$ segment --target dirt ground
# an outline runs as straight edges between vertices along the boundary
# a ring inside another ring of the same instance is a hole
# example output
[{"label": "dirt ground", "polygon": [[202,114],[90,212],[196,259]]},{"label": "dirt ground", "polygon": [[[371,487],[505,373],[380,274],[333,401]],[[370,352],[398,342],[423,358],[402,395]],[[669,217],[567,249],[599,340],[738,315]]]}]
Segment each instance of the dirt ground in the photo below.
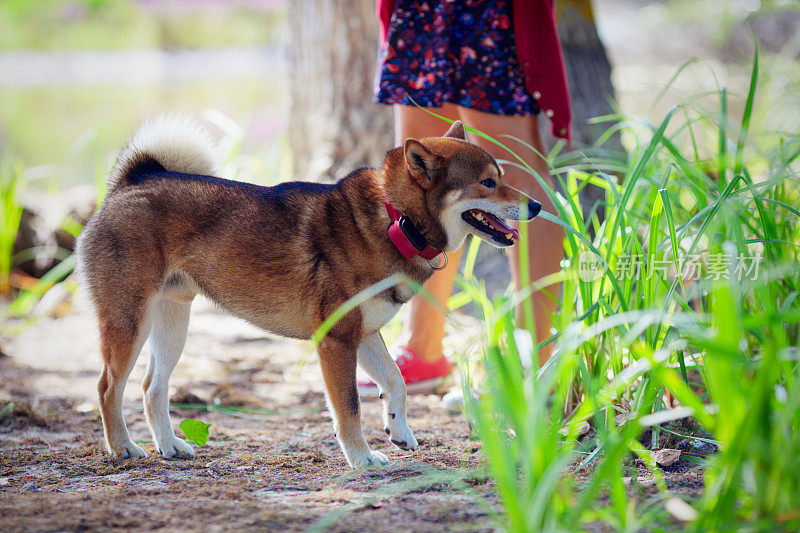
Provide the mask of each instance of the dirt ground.
[{"label": "dirt ground", "polygon": [[[481,466],[480,448],[462,414],[448,414],[437,395],[410,397],[409,422],[422,446],[415,452],[404,452],[389,443],[380,423],[380,402],[373,400],[362,401],[363,426],[370,445],[388,455],[393,464],[381,470],[353,471],[348,467],[333,436],[325,404],[319,367],[310,345],[266,335],[201,301],[195,305],[186,350],[173,376],[173,401],[258,407],[257,413],[172,409],[173,424],[192,417],[211,424],[210,441],[190,460],[165,460],[155,451],[143,416],[140,383],[147,357],[141,355],[126,390],[125,414],[133,439],[151,454],[147,459],[115,460],[105,453],[95,391],[99,360],[94,326],[90,314],[73,309],[60,318],[43,318],[0,340],[5,356],[0,357],[0,411],[12,399],[16,407],[0,420],[0,528],[4,531],[74,531],[107,529],[152,530],[305,530],[312,527],[340,530],[430,531],[495,529],[493,514],[500,506],[491,486],[480,474],[455,485],[444,482],[446,477]],[[686,465],[666,475],[676,491],[696,495],[702,486],[702,473]],[[641,470],[638,488],[652,494],[652,479]]]}]

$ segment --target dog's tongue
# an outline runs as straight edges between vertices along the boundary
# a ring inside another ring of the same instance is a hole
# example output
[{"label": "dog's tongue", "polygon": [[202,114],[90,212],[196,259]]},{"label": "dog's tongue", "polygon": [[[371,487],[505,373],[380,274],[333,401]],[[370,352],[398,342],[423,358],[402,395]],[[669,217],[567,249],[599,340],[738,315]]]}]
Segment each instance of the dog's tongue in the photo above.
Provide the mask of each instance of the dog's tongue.
[{"label": "dog's tongue", "polygon": [[489,224],[496,229],[504,233],[510,232],[514,235],[516,239],[521,238],[517,230],[506,225],[503,221],[492,214],[481,211],[484,217]]}]

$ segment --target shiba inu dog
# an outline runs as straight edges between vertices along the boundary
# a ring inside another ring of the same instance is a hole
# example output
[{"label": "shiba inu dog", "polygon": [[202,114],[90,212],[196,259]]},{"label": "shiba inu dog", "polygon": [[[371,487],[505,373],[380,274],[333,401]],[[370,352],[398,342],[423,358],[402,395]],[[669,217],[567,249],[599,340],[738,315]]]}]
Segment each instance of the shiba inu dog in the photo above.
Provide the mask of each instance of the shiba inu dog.
[{"label": "shiba inu dog", "polygon": [[[307,340],[333,311],[359,292],[398,272],[422,283],[442,261],[441,252],[456,250],[470,232],[498,247],[512,246],[520,235],[502,219],[530,220],[542,206],[503,182],[501,167],[488,152],[466,141],[463,125],[456,121],[443,137],[412,139],[387,153],[382,169],[361,168],[331,186],[297,181],[266,187],[221,179],[211,138],[190,119],[165,115],[138,128],[111,172],[106,199],[82,232],[77,248],[79,270],[97,313],[103,366],[98,385],[99,401],[108,452],[119,457],[145,457],[145,452],[131,440],[121,413],[125,382],[146,339],[149,343],[149,359],[143,383],[145,414],[158,450],[165,456],[193,457],[193,448],[174,434],[169,415],[168,381],[186,341],[191,301],[201,293],[228,311],[268,331]],[[356,386],[356,364],[360,365],[382,389],[384,428],[393,444],[411,451],[419,446],[406,419],[406,389],[399,370],[388,353],[379,330],[414,294],[407,286],[394,286],[355,308],[334,325],[317,346],[337,439],[351,467],[388,464],[386,455],[370,449],[361,431],[359,397]]]}]

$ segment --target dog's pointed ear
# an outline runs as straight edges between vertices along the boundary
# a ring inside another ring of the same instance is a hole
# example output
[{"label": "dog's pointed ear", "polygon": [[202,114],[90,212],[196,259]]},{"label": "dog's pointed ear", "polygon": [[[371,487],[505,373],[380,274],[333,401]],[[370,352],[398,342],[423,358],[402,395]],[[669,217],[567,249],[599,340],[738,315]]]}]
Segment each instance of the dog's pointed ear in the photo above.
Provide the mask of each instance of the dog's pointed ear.
[{"label": "dog's pointed ear", "polygon": [[448,131],[442,137],[450,138],[454,138],[462,140],[466,140],[466,136],[464,127],[461,121],[457,120],[452,123],[452,124]]},{"label": "dog's pointed ear", "polygon": [[439,155],[433,152],[416,139],[407,139],[404,144],[405,163],[410,174],[424,190],[430,189],[433,185],[436,178],[443,166],[443,158]]}]

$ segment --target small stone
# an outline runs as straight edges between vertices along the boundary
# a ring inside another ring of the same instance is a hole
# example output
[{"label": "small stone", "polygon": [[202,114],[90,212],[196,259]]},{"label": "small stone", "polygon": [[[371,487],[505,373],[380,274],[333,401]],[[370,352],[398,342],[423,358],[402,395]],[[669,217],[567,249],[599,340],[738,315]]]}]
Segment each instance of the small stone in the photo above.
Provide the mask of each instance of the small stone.
[{"label": "small stone", "polygon": [[632,419],[635,418],[635,414],[629,411],[625,411],[615,416],[614,420],[617,426],[621,427],[627,422]]},{"label": "small stone", "polygon": [[[586,421],[580,424],[576,436],[579,438],[589,432],[590,428],[590,424]],[[569,425],[559,429],[558,433],[563,436],[567,436],[569,433]]]},{"label": "small stone", "polygon": [[662,449],[650,452],[652,457],[657,464],[661,466],[670,466],[676,463],[680,459],[681,451],[676,449]]},{"label": "small stone", "polygon": [[186,388],[179,388],[170,399],[170,403],[177,404],[204,405],[208,403],[207,401],[201,398],[197,394]]},{"label": "small stone", "polygon": [[232,406],[239,407],[261,407],[263,404],[263,400],[257,397],[246,390],[242,389],[239,385],[229,382],[225,382],[218,386],[212,394],[212,401],[214,405]]},{"label": "small stone", "polygon": [[223,459],[217,459],[212,461],[211,461],[206,464],[205,467],[206,468],[213,471],[222,471]]},{"label": "small stone", "polygon": [[32,482],[27,484],[22,487],[22,491],[27,492],[38,492],[41,490]]}]

